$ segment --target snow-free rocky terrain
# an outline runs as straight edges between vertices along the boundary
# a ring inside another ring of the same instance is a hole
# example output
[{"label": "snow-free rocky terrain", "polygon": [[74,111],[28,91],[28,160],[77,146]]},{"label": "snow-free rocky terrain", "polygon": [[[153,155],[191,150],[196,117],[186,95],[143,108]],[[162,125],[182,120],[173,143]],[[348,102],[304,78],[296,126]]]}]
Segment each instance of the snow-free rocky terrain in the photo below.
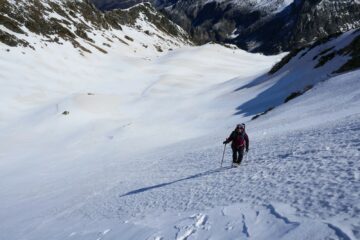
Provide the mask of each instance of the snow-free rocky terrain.
[{"label": "snow-free rocky terrain", "polygon": [[[68,28],[73,38],[62,38],[52,32],[47,35],[37,34],[18,21],[18,26],[24,33],[17,33],[3,25],[0,30],[30,44],[12,46],[0,42],[0,240],[52,240],[79,239],[83,240],[154,239],[360,239],[360,86],[358,65],[360,31],[351,31],[294,52],[284,58],[285,54],[274,56],[247,53],[234,47],[211,44],[195,47],[185,38],[170,36],[140,16],[135,24],[124,24],[118,29],[96,29],[87,20],[77,21],[75,15],[68,16],[74,22],[88,25],[87,34],[93,42],[76,35],[76,24]],[[237,123],[245,122],[250,139],[250,150],[240,168],[231,168],[231,151],[227,145],[223,167],[219,167],[223,149],[222,143]],[[170,44],[160,52],[156,46],[166,42]],[[58,41],[44,41],[58,36]],[[90,51],[84,51],[74,40]],[[106,54],[93,46],[106,49]],[[112,46],[101,45],[105,40]],[[65,20],[54,13],[55,18]]]}]

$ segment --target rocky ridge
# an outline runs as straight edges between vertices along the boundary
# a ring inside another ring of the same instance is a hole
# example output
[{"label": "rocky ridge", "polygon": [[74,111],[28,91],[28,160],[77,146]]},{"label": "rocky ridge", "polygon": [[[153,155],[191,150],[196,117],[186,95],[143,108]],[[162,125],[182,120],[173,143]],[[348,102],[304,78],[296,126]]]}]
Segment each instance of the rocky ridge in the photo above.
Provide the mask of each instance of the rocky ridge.
[{"label": "rocky ridge", "polygon": [[[274,54],[285,51],[289,51],[312,43],[320,39],[339,32],[345,32],[360,27],[360,2],[353,0],[315,0],[247,0],[243,1],[235,0],[227,1],[219,0],[201,1],[185,0],[152,0],[153,5],[165,14],[170,19],[181,26],[200,44],[212,41],[223,43],[229,43],[234,44],[248,51],[269,54]],[[93,0],[99,8],[105,10],[130,6],[141,2],[141,0],[105,0]]]},{"label": "rocky ridge", "polygon": [[0,0],[0,42],[10,47],[20,46],[35,49],[39,47],[44,47],[51,43],[62,44],[69,42],[83,54],[95,51],[106,53],[111,46],[116,42],[125,45],[137,44],[142,48],[152,48],[159,52],[164,50],[191,43],[186,32],[178,26],[170,21],[149,4],[144,3],[125,10],[118,9],[104,13],[100,11],[88,0],[67,1],[49,0],[31,0],[27,1],[19,0]]}]

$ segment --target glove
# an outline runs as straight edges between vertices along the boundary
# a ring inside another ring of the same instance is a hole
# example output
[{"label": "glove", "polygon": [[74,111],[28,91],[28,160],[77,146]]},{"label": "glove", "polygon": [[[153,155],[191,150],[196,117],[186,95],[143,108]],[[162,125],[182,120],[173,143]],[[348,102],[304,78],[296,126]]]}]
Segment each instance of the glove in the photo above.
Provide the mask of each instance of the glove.
[{"label": "glove", "polygon": [[226,140],[225,142],[224,140],[223,144],[227,144]]}]

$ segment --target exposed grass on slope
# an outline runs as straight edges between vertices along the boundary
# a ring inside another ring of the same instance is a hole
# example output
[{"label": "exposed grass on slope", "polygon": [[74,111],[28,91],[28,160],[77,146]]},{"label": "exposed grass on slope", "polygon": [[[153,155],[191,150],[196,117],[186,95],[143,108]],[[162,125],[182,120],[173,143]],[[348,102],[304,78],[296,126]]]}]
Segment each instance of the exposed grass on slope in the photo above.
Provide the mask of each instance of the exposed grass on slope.
[{"label": "exposed grass on slope", "polygon": [[21,40],[14,35],[8,33],[4,31],[0,30],[0,42],[1,42],[9,46],[14,47],[21,46],[34,48],[26,41],[24,40]]}]

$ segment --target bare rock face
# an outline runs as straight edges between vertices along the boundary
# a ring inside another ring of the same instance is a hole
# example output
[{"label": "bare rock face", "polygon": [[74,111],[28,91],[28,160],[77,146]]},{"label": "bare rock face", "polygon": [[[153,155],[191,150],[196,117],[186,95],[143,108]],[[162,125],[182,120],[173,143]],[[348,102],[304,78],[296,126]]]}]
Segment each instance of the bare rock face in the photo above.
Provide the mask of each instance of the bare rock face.
[{"label": "bare rock face", "polygon": [[302,45],[302,43],[306,43],[314,41],[320,38],[323,38],[338,32],[343,32],[360,27],[360,1],[350,0],[339,1],[335,0],[318,0],[316,1],[308,0],[298,1],[295,7],[295,19],[296,21],[293,28],[293,33],[290,39],[292,44]]},{"label": "bare rock face", "polygon": [[[261,52],[267,54],[272,54],[301,47],[338,32],[343,32],[360,27],[360,2],[355,0],[293,0],[230,0],[226,1],[220,0],[152,0],[153,5],[170,19],[185,29],[197,43],[201,44],[212,41],[223,43],[231,43],[252,52]],[[119,8],[132,6],[143,0],[94,0],[101,9]]]}]

